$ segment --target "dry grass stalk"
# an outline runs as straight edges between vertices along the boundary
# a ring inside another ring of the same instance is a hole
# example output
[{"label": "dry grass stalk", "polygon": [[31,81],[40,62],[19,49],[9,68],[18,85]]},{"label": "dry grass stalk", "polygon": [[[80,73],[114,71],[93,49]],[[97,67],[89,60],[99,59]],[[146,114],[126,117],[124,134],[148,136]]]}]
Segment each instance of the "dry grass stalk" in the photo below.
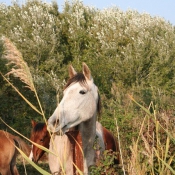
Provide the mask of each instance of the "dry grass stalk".
[{"label": "dry grass stalk", "polygon": [[133,141],[133,143],[131,147],[130,145],[131,155],[128,166],[128,174],[131,175],[142,175],[146,174],[146,165],[145,165],[141,163],[140,162],[140,150],[139,150],[137,142]]},{"label": "dry grass stalk", "polygon": [[147,160],[152,167],[153,165],[153,145],[150,145],[147,140],[144,136],[143,133],[141,137],[144,144],[144,151],[143,149],[142,154],[146,156],[147,158]]},{"label": "dry grass stalk", "polygon": [[123,158],[121,147],[120,141],[119,130],[118,126],[117,119],[115,119],[116,123],[117,134],[118,140],[119,145],[120,157],[122,163],[122,167],[124,175],[126,174],[125,171],[124,163]]},{"label": "dry grass stalk", "polygon": [[31,91],[35,91],[35,90],[31,73],[30,72],[29,68],[27,64],[23,59],[22,55],[18,49],[16,47],[8,38],[4,37],[1,39],[4,41],[5,51],[3,57],[8,61],[7,65],[13,65],[12,70],[5,75],[10,76],[8,75],[12,74],[16,77],[18,77],[21,81],[27,85],[26,87],[28,87]]}]

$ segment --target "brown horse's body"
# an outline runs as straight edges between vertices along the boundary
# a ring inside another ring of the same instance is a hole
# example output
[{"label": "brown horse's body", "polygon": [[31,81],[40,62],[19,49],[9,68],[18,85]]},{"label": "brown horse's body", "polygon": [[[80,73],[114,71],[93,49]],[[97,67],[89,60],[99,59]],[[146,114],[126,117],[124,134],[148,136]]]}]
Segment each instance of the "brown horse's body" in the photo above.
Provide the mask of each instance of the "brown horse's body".
[{"label": "brown horse's body", "polygon": [[25,142],[20,139],[20,138],[2,130],[0,130],[0,174],[3,175],[19,175],[16,165],[16,159],[18,152],[16,148],[14,147],[16,146],[23,150],[26,154],[27,153],[29,152],[29,148]]},{"label": "brown horse's body", "polygon": [[16,161],[17,151],[14,146],[15,144],[14,137],[10,134],[6,132],[2,131],[0,131],[0,142],[1,140],[0,149],[0,173],[3,175],[9,175],[13,174],[17,175],[19,174],[17,169],[16,166]]},{"label": "brown horse's body", "polygon": [[114,160],[114,164],[119,164],[120,162],[119,146],[117,141],[115,137],[109,130],[104,127],[103,127],[101,123],[97,121],[96,124],[96,133],[99,139],[98,138],[99,146],[101,147],[100,151],[101,152],[97,151],[97,163],[101,155],[103,155],[103,151],[106,150],[110,150],[114,152],[117,152],[118,153],[116,158]]},{"label": "brown horse's body", "polygon": [[[112,133],[104,127],[102,125],[103,130],[102,128],[103,132],[103,138],[105,146],[105,150],[111,150],[115,152],[119,152],[119,148],[118,143]],[[119,164],[120,160],[120,156],[118,153],[118,157],[114,160],[115,162],[113,163],[118,164]]]},{"label": "brown horse's body", "polygon": [[19,175],[18,171],[16,167],[16,158],[18,154],[18,152],[16,148],[14,147],[16,146],[18,147],[28,155],[30,149],[28,145],[18,137],[11,134],[2,130],[0,130],[0,174],[3,175]]}]

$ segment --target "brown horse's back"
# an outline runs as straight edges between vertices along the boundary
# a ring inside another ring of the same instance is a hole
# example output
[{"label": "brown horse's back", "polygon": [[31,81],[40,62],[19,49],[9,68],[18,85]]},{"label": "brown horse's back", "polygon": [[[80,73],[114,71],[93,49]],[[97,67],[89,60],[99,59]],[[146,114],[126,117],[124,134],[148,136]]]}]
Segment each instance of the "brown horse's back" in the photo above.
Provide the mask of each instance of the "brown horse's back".
[{"label": "brown horse's back", "polygon": [[111,132],[104,127],[103,128],[103,137],[105,146],[105,150],[110,150],[110,149],[115,152],[118,152],[118,156],[117,157],[114,161],[115,164],[119,164],[120,162],[119,147],[118,143],[116,139]]},{"label": "brown horse's back", "polygon": [[17,152],[14,146],[15,142],[12,138],[12,135],[4,131],[1,131],[0,129],[0,144],[1,142],[0,147],[0,173],[3,175],[10,175],[12,174],[11,170],[13,170],[14,174],[14,175],[18,175],[19,174],[16,168],[16,158]]},{"label": "brown horse's back", "polygon": [[27,143],[23,141],[20,137],[12,135],[13,138],[12,138],[15,142],[17,147],[18,147],[28,156],[29,156],[31,148],[26,144]]}]

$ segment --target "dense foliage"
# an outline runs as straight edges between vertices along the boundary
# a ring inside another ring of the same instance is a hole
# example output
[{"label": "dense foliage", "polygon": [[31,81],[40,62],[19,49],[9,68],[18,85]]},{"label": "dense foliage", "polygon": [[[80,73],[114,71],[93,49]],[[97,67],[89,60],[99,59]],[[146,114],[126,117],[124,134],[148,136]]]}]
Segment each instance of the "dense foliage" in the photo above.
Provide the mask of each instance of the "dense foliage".
[{"label": "dense foliage", "polygon": [[[174,121],[175,79],[175,27],[170,23],[159,17],[153,17],[146,13],[141,14],[136,11],[130,10],[124,12],[116,7],[100,10],[86,6],[80,1],[66,2],[61,13],[58,4],[54,2],[50,4],[35,0],[30,0],[21,6],[15,3],[11,7],[0,3],[0,35],[5,36],[11,40],[22,54],[29,67],[32,74],[37,91],[47,119],[55,108],[62,95],[62,91],[65,81],[68,78],[67,71],[68,64],[72,64],[78,71],[81,67],[83,61],[90,67],[96,85],[98,86],[102,101],[103,111],[100,120],[104,126],[111,130],[116,134],[116,124],[114,119],[117,118],[121,137],[121,142],[124,143],[124,155],[126,155],[132,139],[138,134],[145,112],[141,110],[136,104],[132,103],[128,95],[132,95],[138,102],[147,108],[152,101],[151,113],[154,109],[159,112],[168,112],[170,121]],[[41,122],[42,118],[25,103],[21,98],[0,76],[0,115],[8,124],[22,133],[29,137],[31,128],[30,121],[33,118]],[[19,79],[9,76],[11,81],[33,104],[37,105],[35,96]],[[11,66],[5,66],[6,62],[3,58],[4,48],[1,40],[0,47],[0,72],[5,75],[9,70]],[[0,122],[0,127],[5,129],[4,125]],[[170,122],[171,127],[174,124]]]}]

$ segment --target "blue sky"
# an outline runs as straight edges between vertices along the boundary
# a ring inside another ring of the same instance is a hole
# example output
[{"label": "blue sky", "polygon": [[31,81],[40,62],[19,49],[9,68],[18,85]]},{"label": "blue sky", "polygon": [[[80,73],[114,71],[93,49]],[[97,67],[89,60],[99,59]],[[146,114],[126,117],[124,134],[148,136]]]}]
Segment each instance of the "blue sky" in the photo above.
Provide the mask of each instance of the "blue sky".
[{"label": "blue sky", "polygon": [[[121,10],[126,11],[127,9],[131,9],[136,10],[141,13],[145,12],[148,13],[153,16],[159,16],[170,22],[171,24],[175,25],[175,0],[82,0],[82,2],[86,5],[95,7],[101,9],[109,7],[113,5],[114,5],[120,8]],[[58,3],[60,10],[64,3],[64,0],[54,0]],[[2,2],[8,5],[10,5],[12,0],[0,0],[0,2]],[[23,3],[26,1],[24,0],[17,0],[17,2]],[[41,0],[44,2],[52,2],[52,0]]]}]

